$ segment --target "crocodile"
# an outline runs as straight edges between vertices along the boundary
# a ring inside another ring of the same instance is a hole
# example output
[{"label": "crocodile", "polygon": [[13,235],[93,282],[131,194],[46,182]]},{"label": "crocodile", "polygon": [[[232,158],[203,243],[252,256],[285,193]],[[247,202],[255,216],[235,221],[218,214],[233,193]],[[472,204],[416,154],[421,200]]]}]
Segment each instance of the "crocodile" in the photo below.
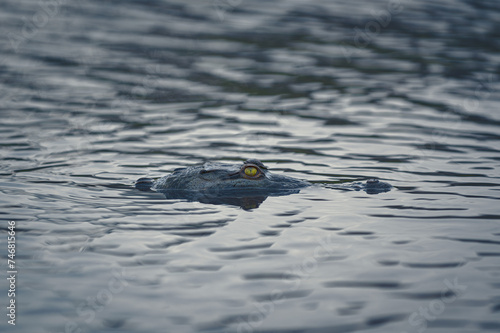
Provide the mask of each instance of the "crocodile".
[{"label": "crocodile", "polygon": [[[256,159],[249,159],[241,164],[227,164],[212,162],[206,162],[202,164],[176,169],[170,174],[159,179],[145,178],[138,179],[135,185],[137,189],[144,191],[153,191],[163,193],[167,199],[185,199],[215,204],[224,204],[237,205],[244,208],[255,208],[269,196],[279,196],[297,193],[303,188],[312,186],[313,183],[283,175],[271,173],[261,161]],[[356,182],[345,185],[329,184],[324,187],[345,190],[362,190],[370,194],[375,194],[388,191],[393,187],[389,184],[375,179],[370,179],[365,182]]]}]

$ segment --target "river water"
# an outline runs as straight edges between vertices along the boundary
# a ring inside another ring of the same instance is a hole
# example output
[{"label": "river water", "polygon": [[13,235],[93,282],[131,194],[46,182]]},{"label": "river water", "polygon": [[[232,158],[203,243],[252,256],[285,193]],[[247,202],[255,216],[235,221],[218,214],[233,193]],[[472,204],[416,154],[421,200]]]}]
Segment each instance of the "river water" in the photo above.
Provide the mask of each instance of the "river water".
[{"label": "river water", "polygon": [[[293,0],[115,1],[81,0],[33,1],[3,0],[0,6],[0,71],[1,275],[1,332],[330,332],[500,332],[500,94],[500,3],[495,0],[403,1]],[[254,205],[210,204],[137,191],[133,182],[142,176],[160,177],[177,168],[210,160],[236,164],[248,158],[259,158],[274,172],[318,183],[335,184],[378,178],[395,186],[390,192],[377,194],[314,186],[288,196],[269,197]],[[16,327],[7,323],[7,224],[16,221]]]}]

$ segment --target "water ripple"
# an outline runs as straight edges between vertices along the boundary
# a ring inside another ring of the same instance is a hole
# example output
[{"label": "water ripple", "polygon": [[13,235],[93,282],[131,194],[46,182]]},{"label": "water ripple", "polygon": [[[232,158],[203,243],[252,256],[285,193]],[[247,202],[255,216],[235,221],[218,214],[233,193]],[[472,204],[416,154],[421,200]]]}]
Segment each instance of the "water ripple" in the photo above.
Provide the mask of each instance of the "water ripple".
[{"label": "water ripple", "polygon": [[[0,217],[16,221],[19,272],[18,325],[20,331],[229,332],[374,332],[438,330],[492,331],[499,330],[499,199],[500,123],[498,90],[499,6],[496,0],[391,3],[385,0],[242,1],[116,0],[59,1],[3,0],[0,17],[0,147]],[[141,177],[162,177],[177,168],[210,160],[236,164],[248,158],[259,158],[274,172],[310,181],[314,185],[288,196],[269,197],[234,206],[235,199],[212,204],[135,190],[134,181]],[[376,177],[395,186],[392,191],[375,195],[338,188]],[[427,309],[433,321],[421,316],[420,309]],[[8,331],[6,320],[1,322],[0,331]]]}]

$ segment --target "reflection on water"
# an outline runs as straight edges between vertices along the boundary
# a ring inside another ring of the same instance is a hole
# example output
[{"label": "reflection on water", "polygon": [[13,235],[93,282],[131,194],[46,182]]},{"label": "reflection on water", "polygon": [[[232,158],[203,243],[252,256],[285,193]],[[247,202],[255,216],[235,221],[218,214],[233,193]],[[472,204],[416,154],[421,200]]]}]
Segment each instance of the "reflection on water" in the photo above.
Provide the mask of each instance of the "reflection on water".
[{"label": "reflection on water", "polygon": [[[494,332],[500,330],[499,244],[499,133],[498,65],[500,6],[495,0],[465,1],[323,1],[201,1],[155,0],[151,1],[5,1],[0,4],[0,133],[1,211],[4,219],[18,222],[18,330],[25,332],[358,332]],[[134,181],[141,177],[160,177],[177,168],[211,159],[233,164],[250,155],[260,159],[277,173],[325,185],[307,187],[291,195],[212,198],[188,198],[136,191]],[[373,177],[396,188],[378,195],[342,190]],[[6,258],[5,228],[1,228],[0,253]],[[1,332],[14,330],[2,319]],[[1,279],[0,290],[7,290],[7,280]],[[6,309],[7,296],[0,298],[0,305]],[[5,259],[0,265],[7,272]]]},{"label": "reflection on water", "polygon": [[[222,204],[236,206],[246,210],[258,208],[262,202],[266,200],[270,194],[267,195],[263,194],[259,195],[253,194],[218,193],[215,195],[210,195],[210,193],[205,193],[170,191],[158,191],[163,194],[164,194],[167,199],[185,199],[191,201],[198,201],[202,203],[212,204],[217,205]],[[276,193],[275,195],[287,195],[300,192],[298,190],[285,191]]]}]

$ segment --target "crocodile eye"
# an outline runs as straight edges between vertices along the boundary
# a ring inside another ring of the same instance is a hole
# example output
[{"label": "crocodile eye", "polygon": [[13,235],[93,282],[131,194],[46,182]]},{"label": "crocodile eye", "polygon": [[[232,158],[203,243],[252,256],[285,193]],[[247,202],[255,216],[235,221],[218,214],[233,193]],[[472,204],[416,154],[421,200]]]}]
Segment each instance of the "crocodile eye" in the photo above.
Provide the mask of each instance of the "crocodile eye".
[{"label": "crocodile eye", "polygon": [[258,172],[257,168],[250,166],[248,167],[246,167],[244,171],[247,176],[254,177]]}]

